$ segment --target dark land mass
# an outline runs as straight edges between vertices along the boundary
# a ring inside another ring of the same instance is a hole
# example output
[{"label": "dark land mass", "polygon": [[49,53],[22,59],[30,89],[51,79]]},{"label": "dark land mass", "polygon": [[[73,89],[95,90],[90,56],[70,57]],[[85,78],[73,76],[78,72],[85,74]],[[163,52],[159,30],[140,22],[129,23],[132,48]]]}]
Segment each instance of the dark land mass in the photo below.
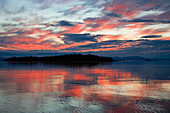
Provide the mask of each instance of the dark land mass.
[{"label": "dark land mass", "polygon": [[112,59],[112,58],[100,56],[88,54],[89,55],[75,54],[70,54],[68,55],[53,56],[37,57],[32,56],[26,57],[13,57],[5,59],[6,62],[23,62],[34,63],[39,62],[48,63],[46,64],[51,63],[89,63],[104,62],[109,62],[116,61]]},{"label": "dark land mass", "polygon": [[114,59],[120,61],[132,60],[143,61],[169,61],[170,59],[166,59],[156,58],[147,58],[139,56],[129,56],[125,57],[111,57]]},{"label": "dark land mass", "polygon": [[0,57],[0,61],[3,61],[7,58],[4,57]]},{"label": "dark land mass", "polygon": [[147,61],[151,61],[156,59],[150,59],[139,56],[128,56],[126,57],[113,57],[113,59],[118,60],[136,60]]}]

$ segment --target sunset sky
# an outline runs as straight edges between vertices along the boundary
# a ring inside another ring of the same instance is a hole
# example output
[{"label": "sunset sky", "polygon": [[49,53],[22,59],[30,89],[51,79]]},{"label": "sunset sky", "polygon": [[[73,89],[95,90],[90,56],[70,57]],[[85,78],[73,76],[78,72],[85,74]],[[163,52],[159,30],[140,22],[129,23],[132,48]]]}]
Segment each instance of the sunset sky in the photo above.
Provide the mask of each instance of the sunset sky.
[{"label": "sunset sky", "polygon": [[88,53],[107,56],[141,56],[149,58],[170,58],[170,0],[0,0],[0,57],[32,55],[54,55],[66,53]]}]

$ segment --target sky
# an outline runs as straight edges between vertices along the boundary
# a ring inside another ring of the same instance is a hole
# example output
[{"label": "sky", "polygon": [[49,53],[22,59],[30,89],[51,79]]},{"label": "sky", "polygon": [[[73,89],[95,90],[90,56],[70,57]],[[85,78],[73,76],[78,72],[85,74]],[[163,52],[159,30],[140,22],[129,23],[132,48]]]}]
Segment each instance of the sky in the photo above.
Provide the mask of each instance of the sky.
[{"label": "sky", "polygon": [[170,0],[0,0],[0,57],[34,55],[52,55],[72,53],[94,54],[98,55],[114,57],[115,56],[141,56],[149,58],[170,58]]}]

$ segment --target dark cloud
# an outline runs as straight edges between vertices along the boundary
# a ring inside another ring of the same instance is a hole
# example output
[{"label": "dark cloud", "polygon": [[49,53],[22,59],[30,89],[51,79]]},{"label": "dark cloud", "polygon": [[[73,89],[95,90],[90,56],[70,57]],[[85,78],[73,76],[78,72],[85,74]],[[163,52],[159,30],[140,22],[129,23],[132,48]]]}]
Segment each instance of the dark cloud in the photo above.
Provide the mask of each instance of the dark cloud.
[{"label": "dark cloud", "polygon": [[40,24],[46,26],[47,27],[52,26],[52,27],[65,26],[71,26],[71,27],[75,26],[75,25],[68,21],[63,20],[55,23],[58,23],[56,24],[52,24],[48,23]]},{"label": "dark cloud", "polygon": [[108,20],[108,18],[104,16],[100,17],[94,18],[86,18],[85,21],[90,21],[103,20]]},{"label": "dark cloud", "polygon": [[120,18],[121,16],[121,14],[113,13],[107,13],[104,15],[111,17],[115,17]]},{"label": "dark cloud", "polygon": [[13,27],[18,25],[16,24],[0,24],[0,26],[5,27]]},{"label": "dark cloud", "polygon": [[[122,46],[120,45],[130,42],[134,42],[136,41],[128,40],[114,40],[110,41],[105,41],[96,43],[92,43],[90,44],[78,46],[64,49],[67,50],[82,50],[95,49],[106,48],[110,48],[118,46]],[[110,47],[101,47],[106,45],[114,45]]]},{"label": "dark cloud", "polygon": [[96,28],[101,26],[98,24],[87,24],[86,26],[93,28]]},{"label": "dark cloud", "polygon": [[132,20],[120,20],[120,22],[147,22],[150,23],[148,22],[155,23],[170,23],[170,20],[160,20],[146,19],[134,19]]},{"label": "dark cloud", "polygon": [[83,34],[71,34],[67,33],[69,34],[62,34],[65,36],[64,40],[67,41],[81,42],[88,41],[92,41],[96,42],[98,40],[94,39],[99,36],[100,36],[102,35],[97,35]]},{"label": "dark cloud", "polygon": [[142,38],[159,38],[163,36],[161,35],[149,35],[145,36],[140,37]]},{"label": "dark cloud", "polygon": [[[98,49],[102,48],[104,49],[118,47],[127,43],[134,42],[134,43],[136,42],[140,44],[132,45],[130,46],[132,47],[127,47],[123,48],[120,50],[101,51],[97,51],[93,52],[94,51],[88,52],[84,52],[87,53],[94,53],[99,55],[108,56],[123,56],[121,57],[128,56],[142,56],[150,58],[169,58],[170,56],[170,44],[169,46],[170,41],[168,40],[152,40],[154,41],[146,40],[135,40],[137,41],[131,40],[125,40],[127,41],[119,40],[116,40],[112,41],[107,41],[98,43],[94,43],[86,45],[78,46],[64,49],[67,50],[76,50],[82,50]],[[102,46],[105,45],[112,45],[114,46],[106,47]]]},{"label": "dark cloud", "polygon": [[67,21],[61,20],[63,21],[58,22],[60,26],[75,26],[75,25]]},{"label": "dark cloud", "polygon": [[[152,41],[148,40],[144,40],[142,41],[137,45],[132,46],[134,47],[124,48],[123,50],[113,51],[107,51],[103,52],[103,53],[104,54],[109,56],[113,55],[111,56],[134,56],[134,55],[146,57],[151,58],[165,58],[169,59],[170,57],[170,44],[169,46],[170,41],[168,40],[156,40]],[[102,52],[98,52],[98,54],[102,54],[102,53]]]},{"label": "dark cloud", "polygon": [[138,19],[135,19],[127,21],[130,22],[154,22],[156,21],[151,19],[149,20]]},{"label": "dark cloud", "polygon": [[20,35],[24,35],[22,34],[26,33],[26,31],[15,31],[17,32],[12,32],[17,34]]},{"label": "dark cloud", "polygon": [[[150,45],[154,47],[170,47],[169,43],[170,45],[170,40],[154,40],[152,41],[148,40],[144,40],[146,41],[142,41],[139,45],[139,46],[142,45]],[[169,49],[170,51],[170,48]]]}]

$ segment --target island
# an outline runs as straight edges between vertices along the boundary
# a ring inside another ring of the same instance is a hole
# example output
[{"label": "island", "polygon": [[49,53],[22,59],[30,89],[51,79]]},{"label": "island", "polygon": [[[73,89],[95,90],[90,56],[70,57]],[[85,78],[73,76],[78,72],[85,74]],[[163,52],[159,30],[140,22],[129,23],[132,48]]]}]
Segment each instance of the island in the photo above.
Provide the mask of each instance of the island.
[{"label": "island", "polygon": [[77,63],[82,62],[80,63],[85,62],[83,63],[89,62],[87,63],[92,62],[109,62],[116,61],[112,59],[112,58],[100,56],[88,54],[87,55],[79,54],[67,54],[65,55],[50,56],[38,57],[33,56],[25,57],[11,57],[4,60],[7,62],[44,62],[59,63],[74,63],[79,62]]}]

